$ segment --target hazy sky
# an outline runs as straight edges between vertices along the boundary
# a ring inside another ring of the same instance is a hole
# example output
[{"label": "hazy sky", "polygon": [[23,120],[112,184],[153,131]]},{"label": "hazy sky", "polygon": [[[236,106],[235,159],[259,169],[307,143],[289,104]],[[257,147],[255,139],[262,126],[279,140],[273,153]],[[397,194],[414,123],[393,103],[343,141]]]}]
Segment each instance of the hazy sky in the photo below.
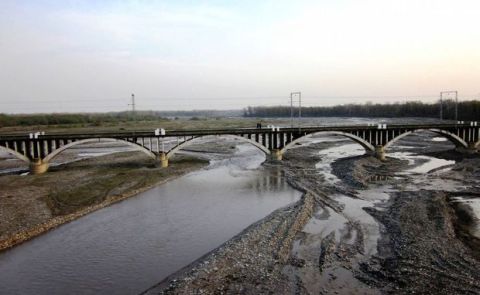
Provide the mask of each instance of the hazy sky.
[{"label": "hazy sky", "polygon": [[306,105],[322,105],[338,103],[376,101],[394,101],[417,98],[432,102],[441,90],[458,90],[462,98],[480,98],[480,0],[411,0],[261,1],[20,1],[0,0],[0,112],[91,111],[115,111],[127,109],[131,93],[136,93],[138,109],[188,109],[213,108],[230,109],[253,105],[270,105],[287,104],[290,91],[301,90]]}]

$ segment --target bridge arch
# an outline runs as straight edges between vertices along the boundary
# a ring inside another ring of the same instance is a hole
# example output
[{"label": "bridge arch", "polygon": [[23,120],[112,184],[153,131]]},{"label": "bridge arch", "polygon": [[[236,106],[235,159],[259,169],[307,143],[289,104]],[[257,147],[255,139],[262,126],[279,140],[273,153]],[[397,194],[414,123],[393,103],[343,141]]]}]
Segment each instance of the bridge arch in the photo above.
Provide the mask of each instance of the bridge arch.
[{"label": "bridge arch", "polygon": [[204,135],[206,136],[202,136],[192,137],[192,138],[185,141],[184,141],[167,152],[166,157],[167,159],[171,158],[174,154],[183,148],[184,148],[193,144],[199,139],[203,139],[207,137],[216,137],[214,138],[222,137],[226,137],[237,138],[249,143],[253,145],[259,149],[267,155],[271,154],[270,150],[261,144],[255,141],[241,136],[235,135]]},{"label": "bridge arch", "polygon": [[284,153],[288,150],[295,146],[299,141],[312,137],[314,135],[319,134],[334,135],[338,135],[346,137],[361,145],[366,151],[367,152],[375,152],[375,147],[371,144],[362,138],[350,133],[339,131],[320,131],[318,132],[314,132],[303,136],[296,139],[289,143],[284,147],[282,148],[281,152]]},{"label": "bridge arch", "polygon": [[4,151],[12,155],[18,159],[28,163],[30,162],[30,159],[24,155],[20,153],[16,152],[16,151],[6,147],[0,146],[0,150]]},{"label": "bridge arch", "polygon": [[150,157],[154,159],[156,159],[156,155],[152,152],[144,147],[138,144],[121,139],[109,138],[91,138],[89,139],[85,139],[72,142],[61,147],[53,151],[44,158],[43,161],[48,162],[65,150],[71,147],[82,144],[86,143],[97,142],[121,142],[133,147],[149,156]]},{"label": "bridge arch", "polygon": [[411,134],[420,132],[425,131],[429,131],[442,136],[446,138],[451,142],[457,147],[461,147],[468,148],[468,144],[461,138],[454,134],[445,130],[439,129],[415,129],[417,130],[408,131],[400,135],[399,135],[388,142],[384,147],[385,150],[392,146],[394,143],[403,138]]}]

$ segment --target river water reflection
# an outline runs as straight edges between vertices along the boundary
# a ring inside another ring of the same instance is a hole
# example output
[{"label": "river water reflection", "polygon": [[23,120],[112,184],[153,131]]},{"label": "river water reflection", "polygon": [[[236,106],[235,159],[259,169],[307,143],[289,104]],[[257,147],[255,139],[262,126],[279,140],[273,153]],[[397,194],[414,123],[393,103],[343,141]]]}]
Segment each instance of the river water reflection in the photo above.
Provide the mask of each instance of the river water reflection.
[{"label": "river water reflection", "polygon": [[287,185],[283,177],[277,173],[258,167],[265,159],[261,152],[248,145],[238,145],[238,151],[231,159],[213,160],[209,168],[189,174],[122,202],[95,212],[5,252],[0,255],[0,294],[137,294],[210,251],[275,210],[299,199],[300,193]]}]

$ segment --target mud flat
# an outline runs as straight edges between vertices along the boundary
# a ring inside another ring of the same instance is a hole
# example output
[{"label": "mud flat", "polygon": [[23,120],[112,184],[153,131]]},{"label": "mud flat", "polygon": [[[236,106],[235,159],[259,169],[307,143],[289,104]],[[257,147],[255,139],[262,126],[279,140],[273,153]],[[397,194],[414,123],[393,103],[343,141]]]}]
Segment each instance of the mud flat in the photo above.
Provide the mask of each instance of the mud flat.
[{"label": "mud flat", "polygon": [[[248,294],[271,293],[285,293],[299,291],[304,289],[296,278],[291,279],[285,268],[290,265],[302,268],[306,261],[297,259],[291,255],[292,246],[297,236],[303,229],[319,206],[323,204],[341,210],[338,203],[334,199],[329,199],[325,193],[312,184],[318,175],[315,169],[315,162],[311,160],[317,156],[318,146],[312,146],[290,152],[283,163],[266,163],[265,165],[283,169],[290,185],[305,193],[299,201],[285,208],[276,211],[260,221],[252,225],[234,238],[181,271],[171,276],[145,292],[145,294],[158,294],[225,293],[229,294],[242,293]],[[327,143],[322,146],[331,145]]]},{"label": "mud flat", "polygon": [[369,210],[384,226],[384,232],[379,243],[379,253],[368,263],[362,265],[364,280],[384,291],[409,294],[413,293],[430,294],[477,294],[480,290],[480,262],[476,259],[473,251],[458,237],[456,232],[457,218],[447,200],[447,194],[440,192],[424,191],[418,192],[406,191],[394,195],[388,208],[384,211]]},{"label": "mud flat", "polygon": [[[480,294],[480,264],[478,258],[478,241],[472,232],[477,232],[478,219],[468,204],[459,203],[459,195],[477,198],[479,193],[480,159],[476,157],[463,157],[453,152],[442,152],[450,147],[448,143],[428,149],[421,145],[401,146],[392,150],[386,162],[362,155],[362,149],[348,147],[354,156],[346,157],[329,162],[329,152],[345,142],[341,140],[328,140],[303,145],[288,152],[281,164],[270,163],[264,164],[281,168],[291,185],[304,192],[302,199],[289,207],[276,211],[212,252],[148,290],[145,294],[189,294],[193,293],[244,294],[270,293],[275,294],[360,294],[406,293],[441,294]],[[444,160],[437,160],[428,156],[431,151]],[[420,135],[423,142],[433,140],[431,136]]]}]

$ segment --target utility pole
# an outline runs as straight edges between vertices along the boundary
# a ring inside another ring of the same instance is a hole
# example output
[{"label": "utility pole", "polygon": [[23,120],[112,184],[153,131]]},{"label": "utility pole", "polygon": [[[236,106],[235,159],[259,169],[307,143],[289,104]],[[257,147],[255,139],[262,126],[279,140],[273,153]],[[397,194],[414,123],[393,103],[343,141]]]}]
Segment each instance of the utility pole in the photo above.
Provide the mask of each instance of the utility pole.
[{"label": "utility pole", "polygon": [[440,120],[443,120],[443,99],[442,101],[443,97],[443,92],[440,92],[440,103],[439,101],[440,105]]},{"label": "utility pole", "polygon": [[128,105],[132,107],[132,114],[136,113],[135,112],[135,96],[132,92],[131,97],[131,104]]},{"label": "utility pole", "polygon": [[290,101],[291,103],[290,108],[291,122],[291,126],[293,129],[293,93],[291,93],[290,96]]},{"label": "utility pole", "polygon": [[458,91],[444,91],[440,92],[440,120],[443,120],[443,96],[446,95],[452,95],[452,93],[455,97],[455,121],[458,121]]},{"label": "utility pole", "polygon": [[290,96],[291,106],[291,127],[293,127],[293,99],[294,95],[297,95],[299,99],[299,112],[298,110],[299,123],[300,125],[301,113],[301,92],[299,91],[297,92],[291,92]]},{"label": "utility pole", "polygon": [[458,121],[458,91],[455,91],[455,121]]},{"label": "utility pole", "polygon": [[301,111],[301,92],[298,92],[299,98],[299,119],[301,119],[301,114],[302,116]]}]

